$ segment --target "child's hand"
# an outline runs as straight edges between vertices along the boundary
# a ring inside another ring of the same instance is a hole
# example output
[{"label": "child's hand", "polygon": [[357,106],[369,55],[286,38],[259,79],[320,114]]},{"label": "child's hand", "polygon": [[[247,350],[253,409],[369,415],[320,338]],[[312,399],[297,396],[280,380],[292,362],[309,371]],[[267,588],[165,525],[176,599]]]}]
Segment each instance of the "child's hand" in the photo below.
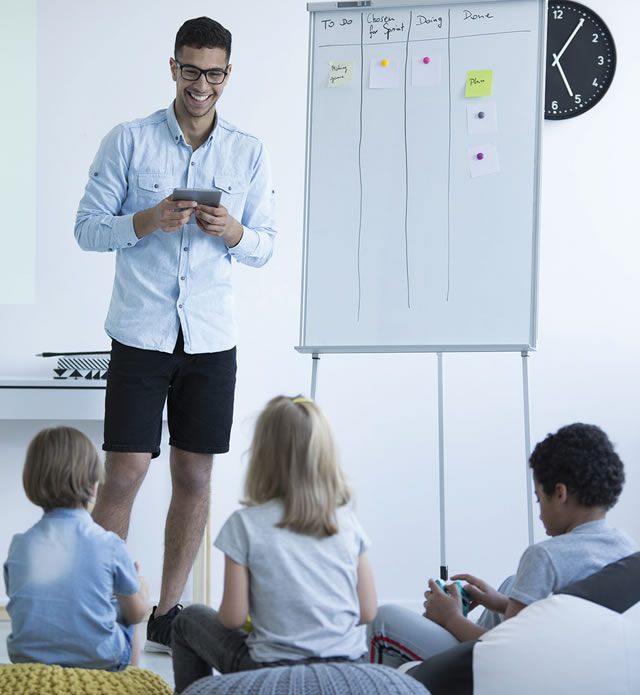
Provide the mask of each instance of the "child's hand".
[{"label": "child's hand", "polygon": [[149,603],[149,591],[147,583],[145,579],[140,573],[140,568],[138,563],[134,561],[134,567],[138,576],[140,587],[138,591],[134,594],[125,596],[115,594],[120,607],[120,611],[125,623],[129,625],[135,625],[146,619],[148,615]]},{"label": "child's hand", "polygon": [[134,560],[134,566],[140,583],[140,587],[139,594],[142,600],[146,603],[148,603],[149,590],[147,582],[145,578],[140,573],[140,566],[138,562]]},{"label": "child's hand", "polygon": [[446,628],[450,621],[459,617],[463,617],[462,600],[458,588],[455,584],[446,586],[449,593],[445,593],[433,579],[429,579],[429,590],[424,593],[425,599],[423,604],[425,608],[424,616],[429,619]]},{"label": "child's hand", "polygon": [[143,576],[139,575],[140,586],[140,590],[139,592],[142,599],[147,604],[149,600],[149,588],[146,580]]},{"label": "child's hand", "polygon": [[473,610],[477,605],[481,605],[490,610],[500,613],[504,613],[508,604],[508,598],[496,590],[484,581],[470,574],[459,574],[451,577],[452,580],[460,580],[468,583],[463,587],[471,600],[471,604],[469,610]]}]

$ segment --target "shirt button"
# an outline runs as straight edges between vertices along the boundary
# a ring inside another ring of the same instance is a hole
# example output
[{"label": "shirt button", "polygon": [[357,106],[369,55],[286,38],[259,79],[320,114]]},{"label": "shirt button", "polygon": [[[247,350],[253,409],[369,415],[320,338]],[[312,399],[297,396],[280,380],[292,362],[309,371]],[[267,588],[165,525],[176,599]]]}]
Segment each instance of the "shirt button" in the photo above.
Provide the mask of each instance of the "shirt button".
[{"label": "shirt button", "polygon": [[127,244],[129,247],[133,245],[130,243]]},{"label": "shirt button", "polygon": [[158,189],[159,187],[159,186],[156,182],[154,185],[154,189]]},{"label": "shirt button", "polygon": [[178,307],[178,308],[182,309],[183,308],[183,304],[179,304]]},{"label": "shirt button", "polygon": [[98,172],[96,170],[93,174],[94,177],[97,177],[98,176]]},{"label": "shirt button", "polygon": [[111,252],[113,251],[113,248],[108,248],[108,251]]},{"label": "shirt button", "polygon": [[188,247],[184,247],[183,250],[184,252],[188,251]]},{"label": "shirt button", "polygon": [[191,164],[191,166],[194,166],[195,164],[196,163],[192,161]]},{"label": "shirt button", "polygon": [[182,281],[184,281],[186,279],[185,276],[181,276],[180,279]]}]

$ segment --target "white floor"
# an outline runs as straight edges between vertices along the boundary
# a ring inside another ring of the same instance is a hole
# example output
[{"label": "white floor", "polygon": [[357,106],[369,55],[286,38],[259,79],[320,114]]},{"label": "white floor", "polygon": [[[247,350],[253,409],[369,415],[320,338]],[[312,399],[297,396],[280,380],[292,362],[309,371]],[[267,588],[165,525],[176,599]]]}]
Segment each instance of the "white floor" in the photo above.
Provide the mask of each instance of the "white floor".
[{"label": "white floor", "polygon": [[[141,656],[141,661],[140,666],[150,670],[160,675],[169,685],[173,690],[174,684],[172,662],[171,658],[168,654],[147,653],[143,650]],[[7,652],[6,643],[6,639],[10,631],[10,622],[5,620],[0,620],[0,663],[10,663]],[[140,628],[146,635],[146,623],[143,623]]]}]

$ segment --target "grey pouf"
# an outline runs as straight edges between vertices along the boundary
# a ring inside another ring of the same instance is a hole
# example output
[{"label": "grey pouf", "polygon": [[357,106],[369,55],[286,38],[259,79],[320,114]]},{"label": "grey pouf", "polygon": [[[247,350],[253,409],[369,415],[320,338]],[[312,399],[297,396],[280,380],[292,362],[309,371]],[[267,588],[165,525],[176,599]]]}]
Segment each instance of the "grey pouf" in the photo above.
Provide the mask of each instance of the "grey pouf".
[{"label": "grey pouf", "polygon": [[335,695],[429,695],[429,691],[416,680],[387,667],[379,665],[335,662],[320,662],[312,664],[266,668],[226,675],[211,676],[198,680],[183,691],[183,695]]}]

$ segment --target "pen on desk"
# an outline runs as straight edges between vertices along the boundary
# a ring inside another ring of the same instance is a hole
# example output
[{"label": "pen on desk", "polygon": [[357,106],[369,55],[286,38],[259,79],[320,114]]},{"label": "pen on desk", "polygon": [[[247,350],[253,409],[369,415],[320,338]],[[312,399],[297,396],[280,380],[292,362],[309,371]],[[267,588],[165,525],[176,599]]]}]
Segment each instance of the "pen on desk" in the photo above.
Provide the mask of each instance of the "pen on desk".
[{"label": "pen on desk", "polygon": [[110,351],[82,351],[80,352],[45,352],[37,354],[35,356],[43,357],[76,356],[107,354],[110,354]]}]

